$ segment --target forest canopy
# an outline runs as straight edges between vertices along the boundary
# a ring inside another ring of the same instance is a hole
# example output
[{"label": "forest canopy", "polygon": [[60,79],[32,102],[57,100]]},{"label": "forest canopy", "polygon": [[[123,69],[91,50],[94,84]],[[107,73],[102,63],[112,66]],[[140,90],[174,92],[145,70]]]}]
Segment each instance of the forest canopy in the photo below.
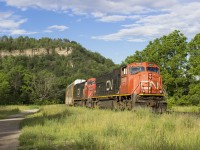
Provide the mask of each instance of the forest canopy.
[{"label": "forest canopy", "polygon": [[[98,53],[89,51],[84,48],[79,44],[74,41],[70,41],[66,39],[53,39],[47,38],[37,39],[26,37],[21,37],[15,38],[4,36],[0,38],[0,53],[7,52],[12,54],[15,50],[19,50],[23,53],[28,49],[36,50],[40,50],[40,48],[47,50],[46,54],[30,56],[23,55],[15,56],[1,56],[0,63],[0,104],[43,104],[60,103],[64,103],[64,98],[66,86],[72,82],[76,79],[86,79],[91,77],[95,77],[110,71],[116,66],[113,61],[102,56]],[[71,49],[73,52],[66,56],[58,54],[54,52],[55,48],[67,50]]]}]

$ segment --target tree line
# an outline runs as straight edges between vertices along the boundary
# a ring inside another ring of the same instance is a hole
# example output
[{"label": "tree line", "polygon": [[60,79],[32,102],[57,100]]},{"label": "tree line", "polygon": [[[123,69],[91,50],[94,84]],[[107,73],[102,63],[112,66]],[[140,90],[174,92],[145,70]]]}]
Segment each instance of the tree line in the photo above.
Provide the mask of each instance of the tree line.
[{"label": "tree line", "polygon": [[163,78],[164,85],[169,97],[169,103],[183,105],[200,105],[200,33],[196,35],[190,42],[187,42],[187,39],[184,34],[177,30],[167,35],[162,36],[161,38],[157,38],[149,43],[144,50],[140,51],[136,51],[133,55],[127,57],[123,63],[138,62],[144,61],[153,62],[159,65],[161,70],[161,74]]},{"label": "tree line", "polygon": [[[35,56],[31,57],[27,56],[6,56],[0,58],[0,104],[45,104],[60,103],[64,103],[65,92],[66,86],[78,78],[81,79],[85,79],[103,74],[111,70],[116,66],[110,59],[107,59],[96,52],[92,52],[84,48],[79,44],[74,41],[70,41],[65,39],[49,39],[49,38],[35,39],[26,37],[22,37],[14,38],[4,36],[0,38],[1,51],[10,51],[18,49],[24,50],[32,48],[44,48],[47,50],[54,50],[60,46],[62,48],[67,50],[66,46],[72,48],[72,53],[67,56],[59,55],[55,53],[50,53],[46,55]],[[50,44],[46,44],[47,40],[48,40]]]},{"label": "tree line", "polygon": [[[81,45],[74,41],[70,41],[67,39],[54,39],[46,38],[37,39],[21,36],[17,38],[2,36],[0,39],[0,51],[7,51],[11,52],[15,50],[20,50],[45,48],[47,51],[47,55],[33,56],[34,57],[24,56],[19,56],[15,57],[11,56],[0,57],[0,104],[36,104],[59,103],[63,103],[64,101],[65,89],[68,84],[79,78],[86,79],[91,77],[95,77],[110,71],[114,68],[120,66],[113,63],[113,61],[102,56],[96,52],[92,52],[82,47]],[[200,37],[200,33],[188,42],[186,36],[176,29],[175,31],[149,42],[145,49],[141,51],[137,51],[132,55],[127,57],[121,65],[133,62],[140,62],[144,61],[153,62],[159,65],[162,73],[164,86],[169,98],[169,103],[183,105],[200,105]],[[68,49],[69,47],[73,49],[72,53],[67,56],[62,56],[52,52],[57,48]]]},{"label": "tree line", "polygon": [[56,47],[57,48],[61,48],[59,49],[65,48],[71,46],[69,45],[78,44],[74,41],[71,41],[67,39],[53,39],[46,37],[44,37],[40,39],[31,38],[27,36],[23,37],[24,36],[19,36],[18,38],[14,38],[10,36],[11,37],[6,36],[2,36],[1,38],[0,36],[0,51],[7,51],[11,52],[15,50],[18,50],[23,51],[29,49],[36,50],[34,49],[45,48],[48,54],[50,50],[51,51],[54,51]]}]

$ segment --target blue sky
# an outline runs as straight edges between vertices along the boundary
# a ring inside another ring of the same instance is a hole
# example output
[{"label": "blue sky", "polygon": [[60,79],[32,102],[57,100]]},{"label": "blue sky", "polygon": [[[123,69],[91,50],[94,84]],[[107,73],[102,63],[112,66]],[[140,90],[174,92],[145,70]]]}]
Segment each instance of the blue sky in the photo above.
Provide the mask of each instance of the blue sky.
[{"label": "blue sky", "polygon": [[17,37],[22,35],[37,38],[45,37],[56,38],[66,38],[70,40],[73,40],[79,43],[89,50],[98,52],[107,58],[111,59],[116,63],[120,63],[128,56],[134,54],[136,50],[143,50],[150,41],[168,34],[176,29],[181,31],[189,39],[193,38],[198,33],[200,33],[200,4],[199,0],[122,0],[124,1],[116,0],[46,0],[0,0],[0,36],[6,35],[9,36]]}]

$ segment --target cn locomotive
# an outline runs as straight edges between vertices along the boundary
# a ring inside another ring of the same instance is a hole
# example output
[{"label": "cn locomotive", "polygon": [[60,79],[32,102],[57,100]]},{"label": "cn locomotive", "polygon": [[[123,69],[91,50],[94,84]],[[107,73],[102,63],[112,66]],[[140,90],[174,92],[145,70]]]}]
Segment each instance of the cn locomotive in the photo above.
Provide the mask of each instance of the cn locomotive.
[{"label": "cn locomotive", "polygon": [[133,62],[133,63],[126,65],[114,70],[110,73],[95,78],[91,78],[86,80],[80,79],[75,80],[74,82],[67,86],[66,90],[65,103],[68,105],[79,106],[83,106],[93,108],[106,108],[123,110],[125,109],[129,110],[133,109],[138,106],[142,107],[145,106],[152,108],[153,111],[160,112],[166,112],[167,104],[164,99],[165,95],[159,68],[156,64],[149,62]]}]

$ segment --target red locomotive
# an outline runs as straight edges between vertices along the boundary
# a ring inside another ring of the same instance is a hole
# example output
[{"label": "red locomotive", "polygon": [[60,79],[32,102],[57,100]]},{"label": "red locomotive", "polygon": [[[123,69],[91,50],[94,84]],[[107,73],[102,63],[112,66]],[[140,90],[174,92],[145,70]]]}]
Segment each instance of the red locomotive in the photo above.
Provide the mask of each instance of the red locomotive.
[{"label": "red locomotive", "polygon": [[156,111],[162,112],[166,111],[167,104],[164,100],[164,94],[162,82],[162,77],[161,77],[159,68],[156,64],[148,62],[142,62],[140,63],[132,63],[114,70],[112,72],[96,78],[91,78],[86,81],[86,80],[77,79],[71,84],[67,87],[66,92],[65,103],[69,105],[80,106],[105,108],[118,109],[132,109],[137,106],[147,106],[151,107]]}]

